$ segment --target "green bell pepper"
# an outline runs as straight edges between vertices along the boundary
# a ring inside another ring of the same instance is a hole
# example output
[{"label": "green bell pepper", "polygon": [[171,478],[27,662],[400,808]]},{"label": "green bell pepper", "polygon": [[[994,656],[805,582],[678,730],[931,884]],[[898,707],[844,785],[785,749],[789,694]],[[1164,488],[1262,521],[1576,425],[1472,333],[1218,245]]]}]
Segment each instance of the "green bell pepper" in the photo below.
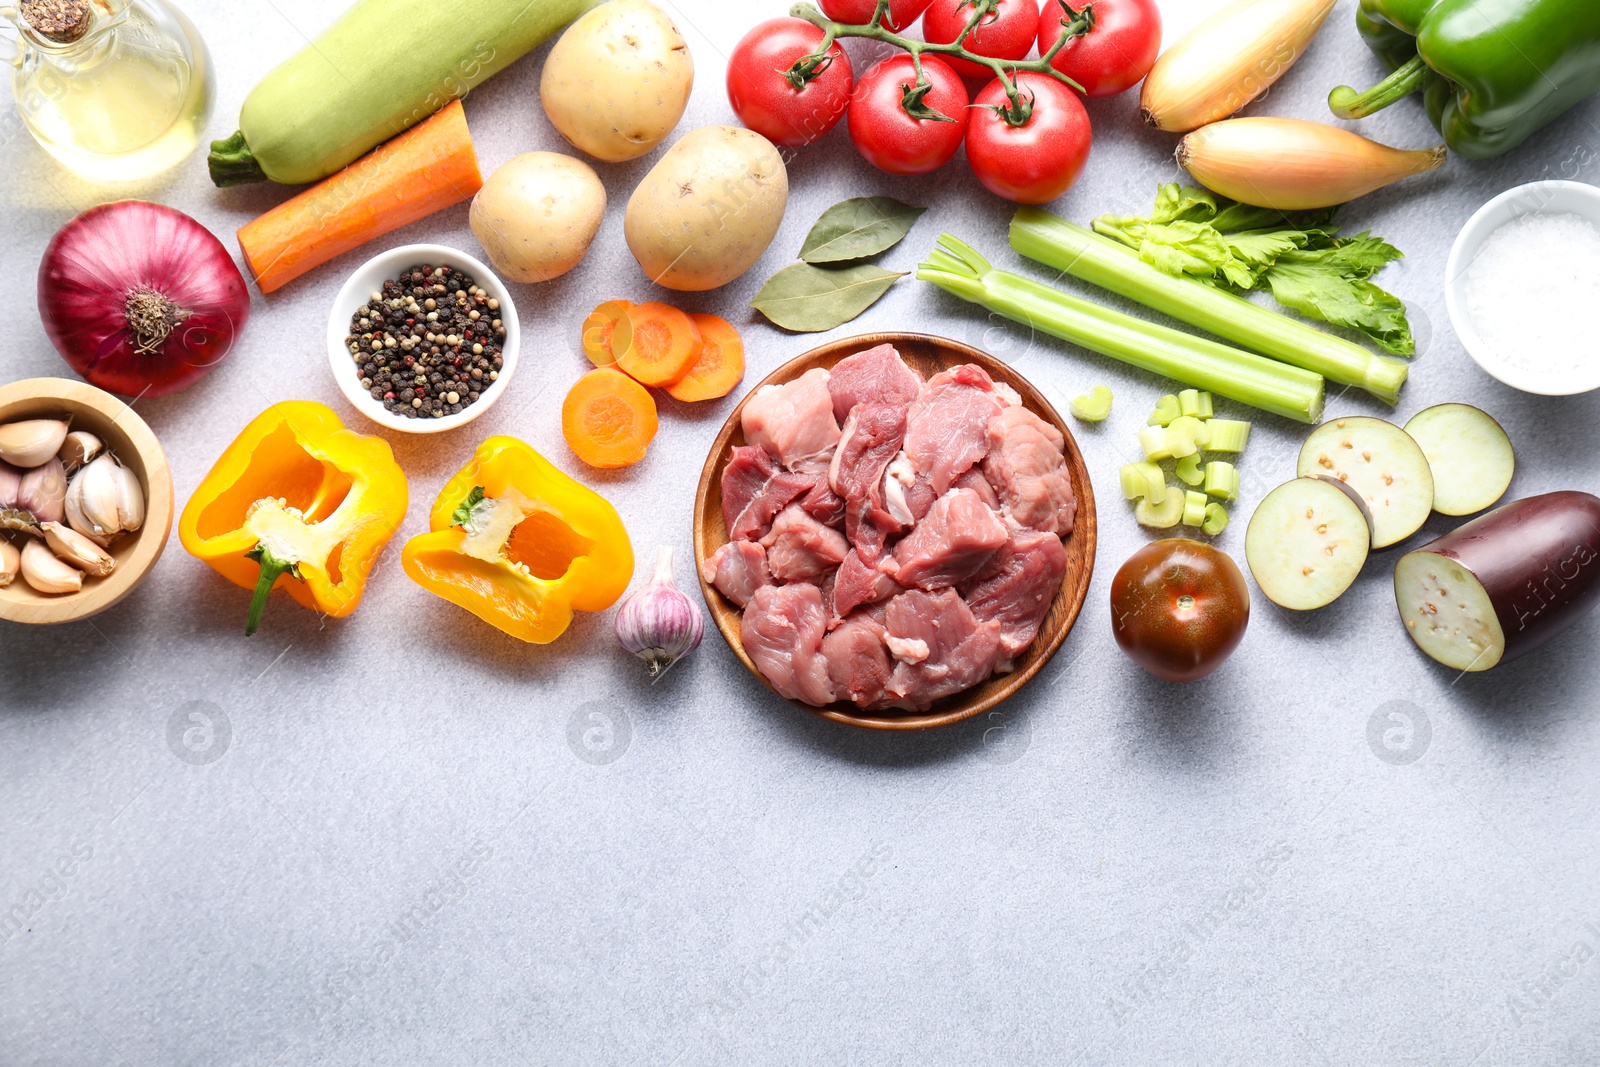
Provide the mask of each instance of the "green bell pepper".
[{"label": "green bell pepper", "polygon": [[1427,113],[1453,151],[1469,158],[1490,158],[1510,150],[1600,88],[1600,0],[1360,0],[1356,25],[1369,46],[1394,72],[1365,94],[1343,85],[1329,95],[1330,108],[1342,118],[1363,118],[1414,92],[1423,91]]}]

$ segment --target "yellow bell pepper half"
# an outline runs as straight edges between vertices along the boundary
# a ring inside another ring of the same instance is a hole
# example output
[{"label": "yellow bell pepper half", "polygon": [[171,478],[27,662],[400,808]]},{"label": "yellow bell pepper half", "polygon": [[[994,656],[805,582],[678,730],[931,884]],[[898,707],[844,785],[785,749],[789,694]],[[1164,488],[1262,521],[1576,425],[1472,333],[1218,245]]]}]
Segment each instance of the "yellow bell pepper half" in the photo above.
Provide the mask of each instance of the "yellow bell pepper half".
[{"label": "yellow bell pepper half", "polygon": [[446,484],[432,508],[429,533],[410,538],[401,556],[405,572],[423,588],[464,608],[509,635],[531,643],[550,643],[569,628],[574,610],[594,612],[609,608],[628,588],[635,564],[630,539],[614,507],[598,494],[562,472],[528,445],[512,437],[498,436],[484,441],[468,464]]},{"label": "yellow bell pepper half", "polygon": [[408,502],[408,484],[386,441],[345,429],[335,412],[318,402],[288,401],[271,406],[248,425],[220,457],[189,500],[180,519],[180,538],[185,548],[235,584],[254,591],[246,633],[255,633],[270,590],[281,585],[301,605],[337,618],[355,611],[374,563],[403,520]]}]

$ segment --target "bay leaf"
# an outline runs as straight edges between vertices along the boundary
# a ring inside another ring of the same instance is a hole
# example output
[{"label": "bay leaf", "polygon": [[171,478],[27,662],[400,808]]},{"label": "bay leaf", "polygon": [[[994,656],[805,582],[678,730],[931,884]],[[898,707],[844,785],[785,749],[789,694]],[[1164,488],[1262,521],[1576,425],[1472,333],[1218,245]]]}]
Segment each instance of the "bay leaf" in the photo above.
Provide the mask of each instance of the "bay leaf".
[{"label": "bay leaf", "polygon": [[828,209],[813,227],[802,246],[800,258],[810,264],[848,263],[881,253],[899,243],[926,209],[905,204],[891,197],[877,196],[844,200]]},{"label": "bay leaf", "polygon": [[785,268],[769,278],[750,304],[778,326],[796,332],[822,332],[851,321],[880,299],[904,272],[889,271],[870,263],[830,269],[801,262]]}]

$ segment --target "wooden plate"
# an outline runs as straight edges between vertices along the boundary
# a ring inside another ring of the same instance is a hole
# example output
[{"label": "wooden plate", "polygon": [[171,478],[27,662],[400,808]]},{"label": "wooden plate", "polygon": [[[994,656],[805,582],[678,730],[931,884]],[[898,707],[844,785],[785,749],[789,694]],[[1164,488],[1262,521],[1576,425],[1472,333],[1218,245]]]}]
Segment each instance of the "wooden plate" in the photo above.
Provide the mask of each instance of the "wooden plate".
[{"label": "wooden plate", "polygon": [[[980,366],[997,382],[1008,384],[1023,398],[1024,406],[1060,430],[1066,442],[1065,456],[1078,506],[1074,532],[1064,541],[1068,562],[1062,585],[1033,645],[1016,659],[1016,669],[944,699],[924,713],[867,712],[846,701],[820,709],[795,700],[789,702],[812,714],[858,727],[881,730],[919,730],[956,723],[993,708],[1024,686],[1055,653],[1076,621],[1089,587],[1095,554],[1096,520],[1094,498],[1085,462],[1068,426],[1041,392],[1009,366],[968,345],[932,335],[899,332],[869,334],[840,339],[809,351],[784,365],[748,392],[746,398],[762,386],[785,383],[816,367],[830,368],[846,356],[886,343],[894,345],[908,364],[927,376],[968,362]],[[740,421],[745,400],[740,402],[719,433],[703,469],[696,500],[694,542],[697,575],[706,559],[728,540],[721,502],[721,475],[733,446],[745,444]],[[701,578],[702,590],[716,625],[736,655],[766,685],[766,680],[741,646],[741,610]]]},{"label": "wooden plate", "polygon": [[19,381],[0,387],[0,423],[36,418],[69,418],[73,429],[86,430],[101,438],[108,450],[137,475],[146,497],[146,518],[139,530],[115,539],[109,550],[118,562],[110,577],[87,579],[78,593],[52,596],[35,592],[20,576],[0,591],[0,618],[28,624],[57,624],[86,618],[112,607],[133,590],[153,566],[165,547],[175,511],[173,482],[165,453],[149,426],[119,398],[85,383],[70,379],[44,378]]}]

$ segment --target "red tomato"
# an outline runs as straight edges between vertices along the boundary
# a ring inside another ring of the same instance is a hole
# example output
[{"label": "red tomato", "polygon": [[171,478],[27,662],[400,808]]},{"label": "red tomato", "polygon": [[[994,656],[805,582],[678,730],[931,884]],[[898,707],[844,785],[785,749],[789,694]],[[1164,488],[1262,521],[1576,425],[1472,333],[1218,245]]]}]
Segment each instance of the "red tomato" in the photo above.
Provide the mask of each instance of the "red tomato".
[{"label": "red tomato", "polygon": [[1112,579],[1111,602],[1114,637],[1123,651],[1152,674],[1169,682],[1192,682],[1211,673],[1229,657],[1243,639],[1249,616],[1249,590],[1238,567],[1229,556],[1209,545],[1176,537],[1152,542],[1134,553]]},{"label": "red tomato", "polygon": [[[975,54],[1002,60],[1022,60],[1029,54],[1039,30],[1039,11],[1036,0],[998,0],[994,11],[986,15],[966,40],[966,49]],[[976,11],[976,0],[935,0],[924,16],[923,35],[929,43],[954,44]],[[939,56],[964,77],[987,80],[995,76],[989,68],[958,57]]]},{"label": "red tomato", "polygon": [[858,80],[850,101],[848,129],[852,140],[863,158],[887,173],[907,175],[932,173],[951,159],[959,148],[967,130],[969,95],[961,79],[938,57],[924,56],[922,68],[931,87],[920,104],[950,120],[915,117],[906,110],[905,98],[917,81],[911,55],[899,52],[875,64]]},{"label": "red tomato", "polygon": [[[824,14],[834,21],[851,24],[867,24],[875,12],[877,0],[819,0],[819,5]],[[885,27],[897,33],[912,25],[928,6],[931,0],[890,0],[888,13],[884,21]]]},{"label": "red tomato", "polygon": [[836,41],[828,51],[828,60],[821,63],[797,89],[789,80],[789,72],[798,60],[817,51],[825,35],[819,27],[798,18],[779,18],[757,24],[737,44],[728,63],[726,83],[729,102],[743,124],[779,146],[799,146],[811,143],[829,132],[846,113],[853,84],[853,69],[848,56]]},{"label": "red tomato", "polygon": [[[1079,83],[1089,97],[1112,96],[1135,86],[1148,74],[1159,54],[1162,37],[1161,15],[1155,0],[1093,0],[1094,25],[1087,33],[1068,42],[1051,60],[1051,66]],[[1040,54],[1045,54],[1063,31],[1064,14],[1058,6],[1060,0],[1050,0],[1039,22],[1037,42]]]},{"label": "red tomato", "polygon": [[1013,77],[1024,98],[1032,96],[1031,113],[1023,126],[1011,126],[997,108],[1006,108],[1010,102],[998,78],[979,92],[972,110],[966,142],[969,165],[982,184],[995,194],[1018,203],[1043,204],[1060,197],[1076,182],[1088,158],[1092,138],[1090,120],[1076,93],[1049,75],[1022,71]]}]

